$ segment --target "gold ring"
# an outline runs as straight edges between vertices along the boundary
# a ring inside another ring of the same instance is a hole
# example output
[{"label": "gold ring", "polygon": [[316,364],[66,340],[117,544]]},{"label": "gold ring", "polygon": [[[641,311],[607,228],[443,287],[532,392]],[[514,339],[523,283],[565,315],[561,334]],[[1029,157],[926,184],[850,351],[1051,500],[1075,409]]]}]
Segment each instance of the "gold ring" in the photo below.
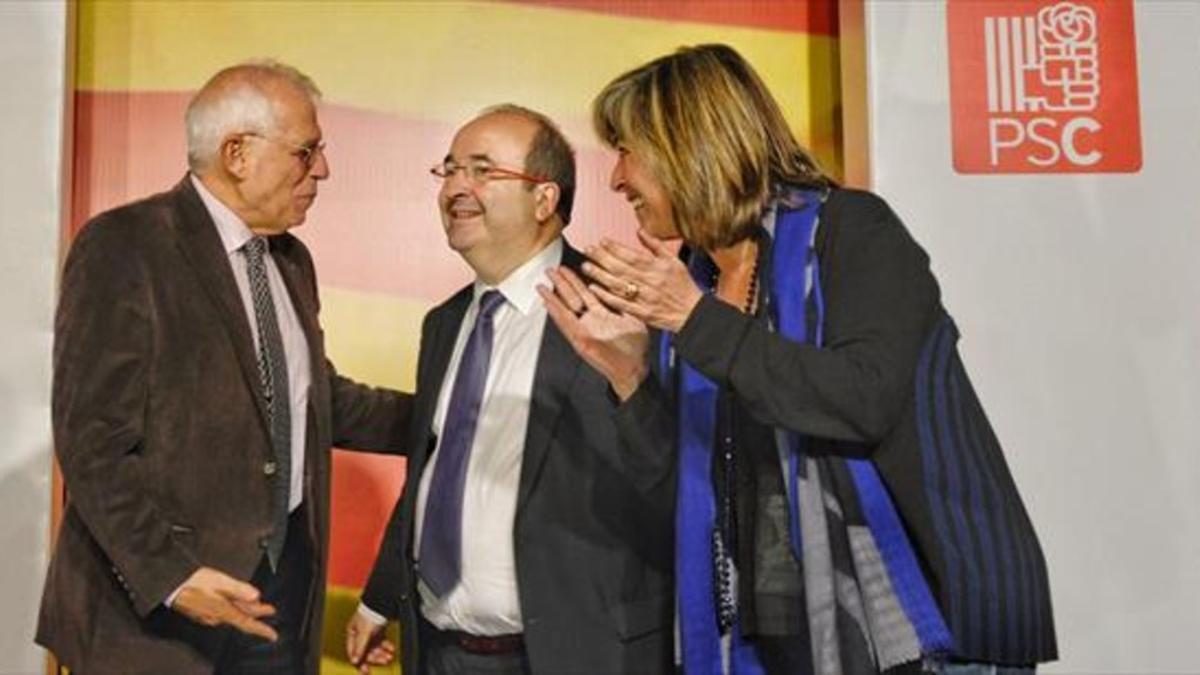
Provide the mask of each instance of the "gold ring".
[{"label": "gold ring", "polygon": [[638,296],[640,292],[640,288],[636,283],[627,281],[623,289],[622,293],[625,299],[629,301],[634,301]]}]

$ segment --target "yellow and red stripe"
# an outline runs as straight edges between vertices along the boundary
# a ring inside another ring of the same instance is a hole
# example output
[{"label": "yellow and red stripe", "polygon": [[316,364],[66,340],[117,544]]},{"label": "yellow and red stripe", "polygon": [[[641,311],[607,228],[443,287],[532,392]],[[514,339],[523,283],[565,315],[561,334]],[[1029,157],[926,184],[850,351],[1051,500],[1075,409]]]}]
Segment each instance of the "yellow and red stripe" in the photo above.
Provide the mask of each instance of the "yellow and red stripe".
[{"label": "yellow and red stripe", "polygon": [[[687,43],[724,42],[738,49],[754,64],[781,103],[794,130],[835,173],[839,171],[836,0],[748,0],[740,3],[711,0],[543,0],[380,2],[231,1],[177,2],[104,0],[79,3],[76,124],[72,221],[75,227],[100,210],[171,186],[185,171],[182,114],[190,93],[219,68],[253,57],[269,56],[295,65],[312,76],[326,94],[321,116],[332,174],[300,235],[312,248],[320,275],[328,349],[343,372],[368,382],[411,390],[421,315],[471,277],[468,268],[445,246],[428,168],[444,154],[455,128],[482,108],[506,100],[538,109],[557,119],[578,150],[579,186],[574,219],[566,234],[578,246],[608,235],[630,240],[635,222],[626,204],[606,189],[612,158],[590,132],[588,111],[592,96],[617,74]],[[331,583],[361,585],[403,476],[402,460],[339,453],[336,458]]]}]

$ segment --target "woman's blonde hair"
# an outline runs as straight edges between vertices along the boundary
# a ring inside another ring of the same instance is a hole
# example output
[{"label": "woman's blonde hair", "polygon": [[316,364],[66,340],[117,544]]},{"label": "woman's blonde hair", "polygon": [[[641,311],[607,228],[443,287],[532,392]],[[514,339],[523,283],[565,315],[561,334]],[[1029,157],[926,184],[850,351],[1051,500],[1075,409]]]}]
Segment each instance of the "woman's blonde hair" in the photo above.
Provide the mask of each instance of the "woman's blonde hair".
[{"label": "woman's blonde hair", "polygon": [[806,187],[825,187],[832,183],[792,134],[776,101],[750,65],[731,47],[713,44],[682,48],[621,75],[605,87],[592,103],[593,126],[600,139],[614,147],[622,144],[638,154],[665,189],[673,207],[676,225],[686,242],[710,251],[735,243],[749,235],[772,196],[773,187],[783,182]]}]

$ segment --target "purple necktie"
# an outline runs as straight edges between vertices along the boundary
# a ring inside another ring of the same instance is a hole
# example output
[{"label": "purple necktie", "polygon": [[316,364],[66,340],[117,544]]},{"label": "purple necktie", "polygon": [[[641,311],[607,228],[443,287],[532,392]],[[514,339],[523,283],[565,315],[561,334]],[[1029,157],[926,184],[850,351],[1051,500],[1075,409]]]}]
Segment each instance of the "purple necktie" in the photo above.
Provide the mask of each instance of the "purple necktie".
[{"label": "purple necktie", "polygon": [[493,316],[505,300],[499,291],[489,290],[480,295],[478,316],[465,345],[455,379],[442,429],[441,441],[434,456],[434,473],[428,489],[419,553],[419,574],[431,591],[440,597],[450,591],[459,580],[461,573],[462,516],[465,479],[488,371],[493,339]]}]

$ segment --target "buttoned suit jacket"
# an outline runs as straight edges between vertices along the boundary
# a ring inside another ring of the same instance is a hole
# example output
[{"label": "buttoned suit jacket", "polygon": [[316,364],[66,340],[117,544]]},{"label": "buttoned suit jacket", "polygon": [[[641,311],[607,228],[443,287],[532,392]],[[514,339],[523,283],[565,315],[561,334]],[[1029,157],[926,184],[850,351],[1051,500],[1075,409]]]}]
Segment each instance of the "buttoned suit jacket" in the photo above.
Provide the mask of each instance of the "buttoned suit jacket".
[{"label": "buttoned suit jacket", "polygon": [[[621,414],[605,380],[576,355],[552,321],[547,319],[536,367],[512,533],[518,590],[528,657],[532,673],[663,673],[672,671],[674,477],[669,474],[650,479],[631,470],[622,456],[614,415]],[[430,431],[436,405],[460,326],[474,295],[470,285],[428,313],[423,323],[414,412],[407,440],[408,480],[390,521],[363,598],[365,605],[401,621],[403,672],[418,673],[418,611],[413,534],[419,481],[437,441]],[[566,245],[562,264],[577,269],[584,258]]]},{"label": "buttoned suit jacket", "polygon": [[[66,665],[88,675],[103,673],[211,673],[233,629],[203,627],[166,608],[162,602],[201,564],[248,581],[261,561],[272,526],[273,481],[289,479],[271,465],[274,458],[249,321],[218,231],[188,176],[171,190],[99,215],[82,229],[67,258],[56,317],[52,416],[56,452],[66,484],[68,500],[45,585],[36,638]],[[411,397],[358,385],[338,375],[325,356],[314,267],[305,245],[288,233],[270,238],[271,251],[307,339],[312,378],[307,411],[303,493],[313,565],[312,585],[307,589],[303,636],[309,646],[305,672],[317,673],[329,523],[331,445],[388,451],[397,449],[411,409]]]}]

